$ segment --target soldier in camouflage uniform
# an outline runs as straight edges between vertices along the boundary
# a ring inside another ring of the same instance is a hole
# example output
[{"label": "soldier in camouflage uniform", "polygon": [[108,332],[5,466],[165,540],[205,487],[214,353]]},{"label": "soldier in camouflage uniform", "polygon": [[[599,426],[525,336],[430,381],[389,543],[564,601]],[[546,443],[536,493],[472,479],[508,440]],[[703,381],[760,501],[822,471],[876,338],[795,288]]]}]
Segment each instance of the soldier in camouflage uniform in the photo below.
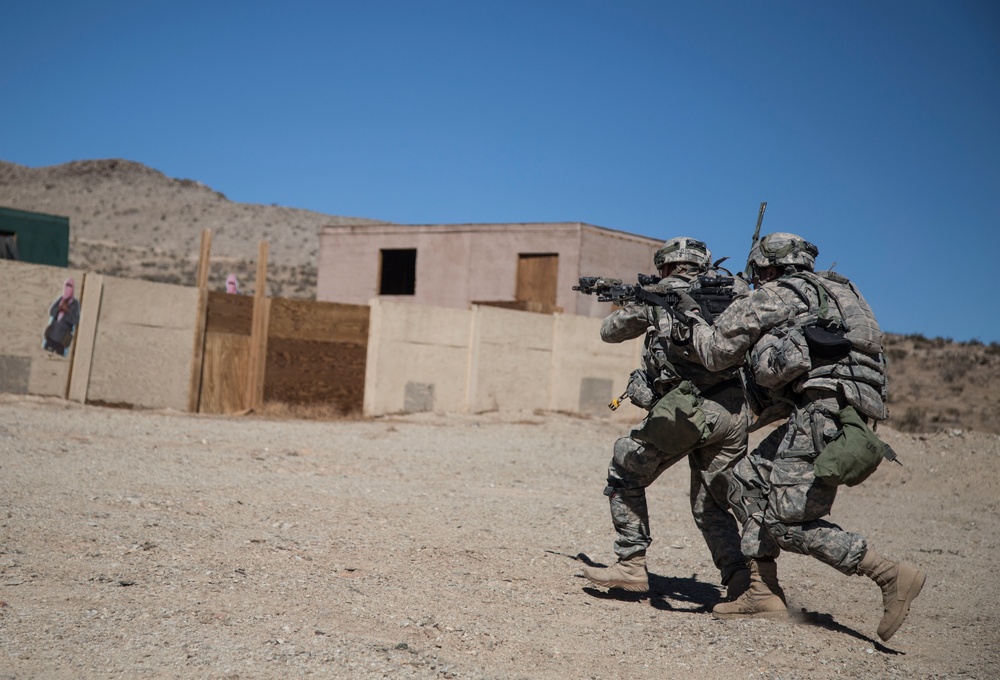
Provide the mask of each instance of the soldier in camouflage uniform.
[{"label": "soldier in camouflage uniform", "polygon": [[[601,336],[604,341],[618,343],[645,335],[642,367],[631,375],[627,392],[633,404],[649,410],[656,400],[676,387],[683,380],[691,381],[700,393],[700,406],[710,433],[693,448],[669,453],[627,435],[615,441],[605,493],[609,498],[613,524],[618,536],[614,548],[619,561],[609,568],[585,567],[584,576],[596,585],[638,592],[648,592],[646,551],[651,542],[645,490],[664,470],[686,457],[691,468],[690,499],[694,521],[702,533],[730,598],[740,595],[749,585],[750,575],[741,549],[738,525],[729,510],[728,489],[734,464],[746,452],[749,415],[736,369],[714,374],[681,354],[669,337],[668,311],[658,306],[633,303],[616,310],[602,322]],[[653,258],[662,280],[659,285],[686,291],[699,274],[716,275],[710,268],[710,254],[703,242],[681,236],[666,242]],[[750,291],[744,283],[741,292]]]},{"label": "soldier in camouflage uniform", "polygon": [[[677,327],[675,333],[690,333],[691,349],[707,368],[727,371],[749,359],[744,375],[752,398],[761,396],[773,404],[763,413],[788,419],[736,466],[732,491],[733,508],[743,525],[742,546],[751,566],[752,586],[736,601],[717,604],[712,613],[718,618],[758,617],[779,618],[786,616],[785,596],[777,580],[775,560],[781,549],[812,556],[847,575],[866,575],[880,586],[883,596],[883,616],[876,633],[887,641],[902,623],[925,580],[925,573],[908,564],[894,562],[878,555],[862,535],[847,531],[823,518],[830,512],[838,488],[814,476],[814,462],[820,450],[837,435],[840,428],[836,414],[849,403],[868,422],[885,418],[885,365],[881,347],[881,333],[867,303],[847,279],[831,272],[812,272],[818,248],[792,233],[773,233],[756,242],[748,261],[756,289],[748,296],[734,302],[710,324],[697,322],[690,328]],[[842,357],[817,357],[818,347],[791,381],[773,375],[787,367],[794,352],[768,352],[794,336],[793,331],[812,324],[835,308],[846,323],[849,351],[841,349]],[[761,389],[758,380],[772,385],[773,389]]]}]

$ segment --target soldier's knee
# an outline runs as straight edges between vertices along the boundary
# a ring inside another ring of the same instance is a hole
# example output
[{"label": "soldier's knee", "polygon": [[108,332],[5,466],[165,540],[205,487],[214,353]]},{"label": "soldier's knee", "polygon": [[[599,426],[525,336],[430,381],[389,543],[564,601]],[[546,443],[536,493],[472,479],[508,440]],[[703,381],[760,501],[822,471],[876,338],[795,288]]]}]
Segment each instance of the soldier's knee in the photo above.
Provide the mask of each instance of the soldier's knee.
[{"label": "soldier's knee", "polygon": [[728,498],[730,507],[737,519],[741,524],[746,522],[750,516],[756,514],[763,515],[766,505],[766,500],[759,489],[744,484],[741,479],[734,476],[730,481],[728,488]]},{"label": "soldier's knee", "polygon": [[615,461],[623,461],[629,456],[637,452],[643,448],[643,445],[630,437],[622,437],[616,440],[613,449],[613,456]]},{"label": "soldier's knee", "polygon": [[606,487],[603,492],[605,496],[631,497],[639,497],[645,495],[645,487],[632,485],[620,478],[609,476]]},{"label": "soldier's knee", "polygon": [[788,526],[772,517],[765,517],[765,527],[768,533],[782,550],[802,554],[806,552],[805,549],[803,536],[799,533],[791,530]]}]

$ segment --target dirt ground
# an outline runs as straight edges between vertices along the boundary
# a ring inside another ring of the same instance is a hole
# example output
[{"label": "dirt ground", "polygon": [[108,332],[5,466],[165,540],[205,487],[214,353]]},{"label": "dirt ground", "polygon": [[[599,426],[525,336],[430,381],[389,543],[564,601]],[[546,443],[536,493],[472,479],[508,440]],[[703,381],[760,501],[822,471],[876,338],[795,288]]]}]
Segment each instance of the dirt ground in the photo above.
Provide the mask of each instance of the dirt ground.
[{"label": "dirt ground", "polygon": [[884,464],[866,484],[842,491],[831,519],[866,536],[885,555],[913,562],[929,572],[927,583],[901,630],[885,645],[874,635],[881,613],[879,588],[866,578],[845,576],[807,557],[785,554],[778,563],[795,622],[712,620],[709,610],[722,593],[707,551],[689,515],[686,467],[671,468],[648,492],[655,540],[649,555],[652,592],[648,597],[608,594],[591,588],[578,572],[585,562],[611,562],[613,533],[602,488],[612,443],[623,428],[605,420],[550,414],[447,416],[426,414],[341,422],[219,417],[109,409],[34,397],[0,395],[0,678],[608,678],[612,677],[785,678],[997,678],[1000,674],[1000,586],[994,559],[1000,545],[1000,436],[952,430],[926,436],[882,430],[906,466]]}]

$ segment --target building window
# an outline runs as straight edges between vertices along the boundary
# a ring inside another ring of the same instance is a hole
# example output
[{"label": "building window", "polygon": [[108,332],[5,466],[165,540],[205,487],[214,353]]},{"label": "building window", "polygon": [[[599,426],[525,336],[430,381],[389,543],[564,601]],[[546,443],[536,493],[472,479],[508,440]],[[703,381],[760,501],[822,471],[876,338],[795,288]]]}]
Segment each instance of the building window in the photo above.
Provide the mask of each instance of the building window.
[{"label": "building window", "polygon": [[380,280],[379,295],[415,295],[416,249],[381,249],[380,254]]}]

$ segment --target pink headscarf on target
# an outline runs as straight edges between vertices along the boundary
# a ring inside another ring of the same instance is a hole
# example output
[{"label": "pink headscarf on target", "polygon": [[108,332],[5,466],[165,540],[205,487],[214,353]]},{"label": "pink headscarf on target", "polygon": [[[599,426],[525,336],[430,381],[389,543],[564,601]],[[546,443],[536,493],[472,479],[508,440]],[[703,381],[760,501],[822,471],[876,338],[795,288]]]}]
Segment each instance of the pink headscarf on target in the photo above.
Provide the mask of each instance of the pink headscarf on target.
[{"label": "pink headscarf on target", "polygon": [[64,308],[68,308],[68,303],[74,298],[75,282],[72,277],[69,277],[65,280],[63,294],[60,303],[60,310],[57,317],[57,320],[61,320],[65,313]]}]

